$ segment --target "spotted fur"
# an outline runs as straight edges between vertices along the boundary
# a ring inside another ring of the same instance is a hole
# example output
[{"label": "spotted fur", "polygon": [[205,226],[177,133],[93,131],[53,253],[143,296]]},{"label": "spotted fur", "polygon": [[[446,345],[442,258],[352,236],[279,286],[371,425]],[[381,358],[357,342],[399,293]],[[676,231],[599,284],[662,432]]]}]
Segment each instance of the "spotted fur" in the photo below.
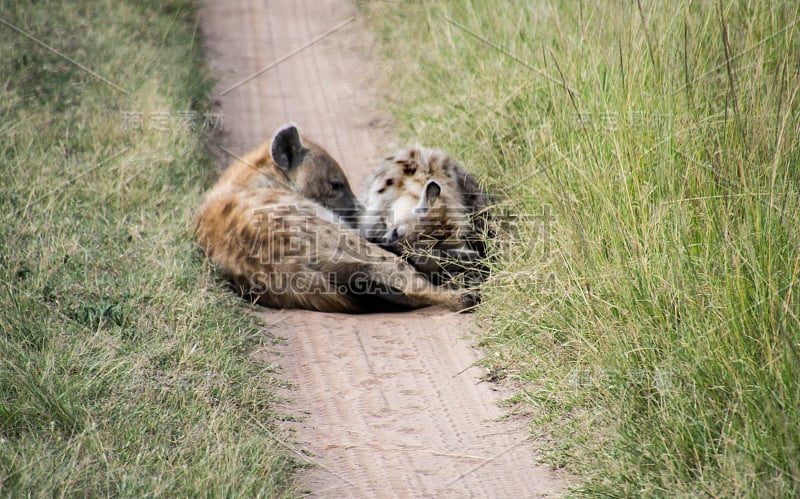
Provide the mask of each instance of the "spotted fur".
[{"label": "spotted fur", "polygon": [[471,295],[435,286],[399,257],[367,241],[347,224],[361,208],[338,164],[320,147],[300,136],[296,127],[290,124],[280,129],[271,140],[232,164],[208,194],[198,212],[195,225],[196,240],[208,257],[240,293],[262,305],[279,308],[298,308],[335,312],[363,312],[388,307],[413,308],[436,304],[458,311],[473,304]]}]

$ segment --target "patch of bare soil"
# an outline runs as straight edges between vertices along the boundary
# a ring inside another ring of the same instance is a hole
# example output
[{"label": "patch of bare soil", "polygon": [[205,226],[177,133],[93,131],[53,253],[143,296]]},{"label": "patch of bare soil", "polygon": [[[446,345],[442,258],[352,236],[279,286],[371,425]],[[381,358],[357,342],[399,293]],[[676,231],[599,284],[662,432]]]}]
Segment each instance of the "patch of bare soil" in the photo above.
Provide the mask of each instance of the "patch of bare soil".
[{"label": "patch of bare soil", "polygon": [[[299,477],[312,494],[327,497],[536,497],[558,495],[562,482],[550,471],[534,464],[535,445],[521,420],[506,417],[497,404],[501,396],[494,385],[480,381],[484,370],[473,366],[479,355],[468,346],[472,317],[430,308],[411,313],[395,314],[350,315],[264,309],[259,314],[268,328],[287,338],[287,346],[254,354],[280,366],[282,374],[295,385],[287,413],[299,421],[288,423],[296,432],[293,439],[311,453],[309,460],[316,464]],[[291,120],[341,162],[357,193],[372,164],[397,146],[387,127],[388,119],[376,112],[374,82],[369,74],[370,37],[360,25],[353,7],[344,0],[208,0],[201,16],[210,65],[219,81],[215,95],[222,105],[226,152],[240,155],[263,142],[281,125]]]}]

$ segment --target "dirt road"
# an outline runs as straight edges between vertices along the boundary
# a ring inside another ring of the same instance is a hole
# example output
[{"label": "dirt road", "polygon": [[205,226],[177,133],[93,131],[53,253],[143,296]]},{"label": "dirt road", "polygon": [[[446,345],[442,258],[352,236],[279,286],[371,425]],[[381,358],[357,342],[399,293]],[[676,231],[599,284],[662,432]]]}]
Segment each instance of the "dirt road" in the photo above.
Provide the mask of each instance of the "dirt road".
[{"label": "dirt road", "polygon": [[[300,420],[289,424],[296,430],[295,441],[312,453],[309,459],[318,465],[301,474],[302,483],[314,495],[329,497],[530,497],[558,495],[561,483],[550,471],[533,465],[535,443],[529,439],[523,422],[510,418],[500,421],[504,414],[496,405],[501,396],[490,383],[481,382],[482,368],[470,367],[479,356],[468,346],[472,317],[430,308],[412,313],[359,316],[265,309],[261,315],[268,328],[287,339],[287,346],[254,354],[280,366],[282,375],[296,385],[287,414]],[[222,103],[227,150],[238,155],[266,140],[279,125],[291,120],[338,159],[347,172],[357,193],[371,165],[395,147],[383,116],[376,113],[373,74],[369,61],[370,42],[351,5],[344,0],[208,0],[201,16],[211,68],[219,80],[215,95]]]}]

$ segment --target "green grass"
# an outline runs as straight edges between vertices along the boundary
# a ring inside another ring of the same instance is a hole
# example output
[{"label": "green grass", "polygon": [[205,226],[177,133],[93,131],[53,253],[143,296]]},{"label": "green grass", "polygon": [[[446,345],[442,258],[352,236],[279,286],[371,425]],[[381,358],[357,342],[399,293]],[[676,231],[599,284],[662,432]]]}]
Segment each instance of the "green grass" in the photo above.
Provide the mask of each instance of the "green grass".
[{"label": "green grass", "polygon": [[[208,137],[206,96],[211,83],[205,72],[192,2],[184,0],[156,1],[114,0],[105,2],[9,1],[0,1],[0,135],[0,395],[0,496],[195,496],[282,495],[294,493],[293,463],[272,435],[275,430],[272,390],[278,382],[266,364],[248,357],[253,348],[276,341],[250,319],[237,298],[222,290],[191,240],[191,222],[202,193],[214,179],[215,168],[203,146]],[[11,28],[7,22],[54,49],[49,49]],[[56,51],[92,70],[92,74],[59,55]],[[132,116],[143,119],[141,130],[133,127]]]},{"label": "green grass", "polygon": [[503,199],[498,211],[521,215],[494,246],[493,277],[486,283],[479,317],[488,327],[482,341],[492,360],[518,380],[519,394],[513,399],[533,413],[531,431],[549,435],[545,460],[579,476],[578,491],[590,496],[800,496],[800,172],[800,7],[796,2],[763,0],[698,2],[660,1],[607,2],[451,0],[440,2],[363,2],[383,48],[387,96],[404,137],[449,150]]}]

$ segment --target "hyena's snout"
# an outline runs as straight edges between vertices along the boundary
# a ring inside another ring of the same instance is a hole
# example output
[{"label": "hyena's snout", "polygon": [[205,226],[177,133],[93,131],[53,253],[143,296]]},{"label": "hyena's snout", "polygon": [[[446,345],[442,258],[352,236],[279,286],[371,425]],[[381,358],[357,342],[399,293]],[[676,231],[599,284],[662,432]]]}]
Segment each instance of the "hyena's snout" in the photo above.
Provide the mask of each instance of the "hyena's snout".
[{"label": "hyena's snout", "polygon": [[351,229],[358,229],[364,214],[364,206],[354,197],[347,205],[337,210],[338,216],[341,222]]},{"label": "hyena's snout", "polygon": [[405,243],[411,243],[406,238],[407,228],[401,225],[399,226],[388,228],[381,238],[376,242],[379,246],[390,251],[398,252]]},{"label": "hyena's snout", "polygon": [[398,228],[393,228],[385,233],[381,241],[381,245],[385,246],[393,244],[397,242],[400,237],[398,230]]}]

